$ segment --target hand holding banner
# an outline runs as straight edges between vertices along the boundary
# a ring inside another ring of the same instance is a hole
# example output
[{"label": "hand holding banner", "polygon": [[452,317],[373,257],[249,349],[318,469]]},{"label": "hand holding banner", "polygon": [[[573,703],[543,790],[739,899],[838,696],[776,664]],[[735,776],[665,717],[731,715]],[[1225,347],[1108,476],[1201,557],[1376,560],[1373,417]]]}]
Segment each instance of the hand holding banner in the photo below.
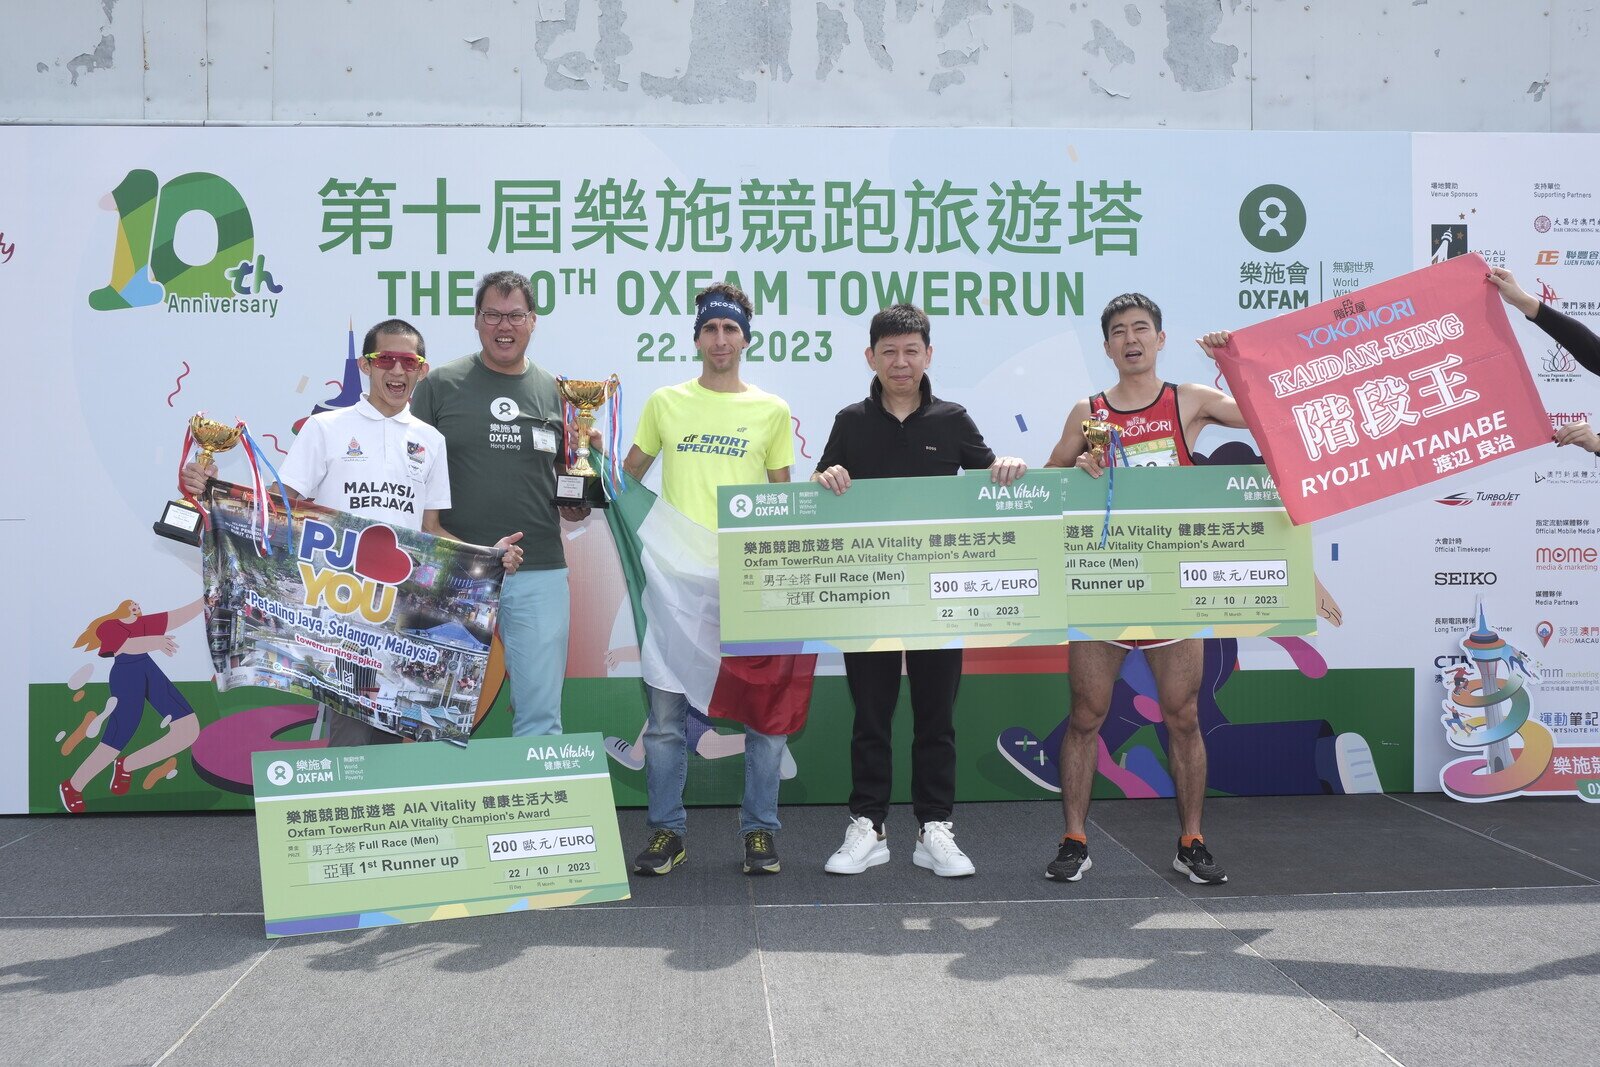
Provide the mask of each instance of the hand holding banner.
[{"label": "hand holding banner", "polygon": [[1550,441],[1549,423],[1535,387],[1482,258],[1471,253],[1233,333],[1217,360],[1256,438],[1293,522],[1305,524]]}]

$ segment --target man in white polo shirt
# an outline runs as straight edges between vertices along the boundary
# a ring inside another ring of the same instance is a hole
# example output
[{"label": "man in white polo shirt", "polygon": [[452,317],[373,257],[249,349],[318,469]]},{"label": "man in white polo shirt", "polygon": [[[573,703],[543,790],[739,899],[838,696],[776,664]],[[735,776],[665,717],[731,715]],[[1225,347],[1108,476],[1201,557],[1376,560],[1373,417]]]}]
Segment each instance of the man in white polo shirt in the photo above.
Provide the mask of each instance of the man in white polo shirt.
[{"label": "man in white polo shirt", "polygon": [[[413,388],[427,373],[425,346],[419,331],[404,320],[391,319],[374,326],[365,336],[360,366],[369,383],[367,393],[353,406],[318,413],[305,421],[280,471],[282,485],[296,498],[399,527],[451,537],[439,524],[438,513],[451,507],[445,439],[437,430],[413,416],[408,407]],[[331,715],[329,741],[331,747],[398,742],[401,738],[347,715]],[[494,547],[503,549],[506,574],[514,573],[521,561],[520,532],[501,539]],[[215,475],[215,467],[190,463],[184,470],[184,484],[193,493],[203,492],[206,479]]]}]

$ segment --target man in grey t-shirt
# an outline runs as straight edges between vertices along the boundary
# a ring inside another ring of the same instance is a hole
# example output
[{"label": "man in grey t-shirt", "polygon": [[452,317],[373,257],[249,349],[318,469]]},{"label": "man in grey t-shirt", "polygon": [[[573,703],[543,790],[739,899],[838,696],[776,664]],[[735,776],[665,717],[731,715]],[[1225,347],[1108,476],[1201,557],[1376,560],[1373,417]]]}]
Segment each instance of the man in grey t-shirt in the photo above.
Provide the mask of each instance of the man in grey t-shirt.
[{"label": "man in grey t-shirt", "polygon": [[[499,625],[510,682],[515,737],[561,733],[561,699],[567,655],[570,601],[558,510],[552,502],[564,445],[561,408],[553,376],[525,356],[535,322],[532,290],[524,275],[504,270],[484,276],[475,295],[475,320],[482,350],[440,367],[420,384],[411,401],[414,415],[438,429],[446,441],[453,507],[438,514],[438,531],[471,543],[490,544],[508,529],[522,532],[523,566],[502,585]],[[560,517],[579,522],[588,509],[559,509]]]}]

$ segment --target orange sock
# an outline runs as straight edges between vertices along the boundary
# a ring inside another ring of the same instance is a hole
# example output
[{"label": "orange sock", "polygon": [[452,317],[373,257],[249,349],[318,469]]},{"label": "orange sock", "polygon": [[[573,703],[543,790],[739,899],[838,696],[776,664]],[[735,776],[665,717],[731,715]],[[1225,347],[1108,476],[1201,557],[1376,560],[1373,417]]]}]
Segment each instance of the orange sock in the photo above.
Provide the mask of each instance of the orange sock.
[{"label": "orange sock", "polygon": [[1061,839],[1063,843],[1068,840],[1073,840],[1086,845],[1087,842],[1086,835],[1074,834],[1068,833],[1063,835]]},{"label": "orange sock", "polygon": [[1180,835],[1180,847],[1186,848],[1203,842],[1203,835],[1196,834],[1194,835]]}]

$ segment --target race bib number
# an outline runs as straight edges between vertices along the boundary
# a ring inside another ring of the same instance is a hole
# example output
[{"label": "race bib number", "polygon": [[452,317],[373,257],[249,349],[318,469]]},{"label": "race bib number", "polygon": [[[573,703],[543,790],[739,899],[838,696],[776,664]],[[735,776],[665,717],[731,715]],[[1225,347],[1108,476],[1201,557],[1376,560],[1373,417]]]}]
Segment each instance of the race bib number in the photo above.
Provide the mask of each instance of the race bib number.
[{"label": "race bib number", "polygon": [[1137,444],[1126,447],[1128,465],[1134,467],[1171,467],[1179,465],[1175,444],[1169,439]]}]

